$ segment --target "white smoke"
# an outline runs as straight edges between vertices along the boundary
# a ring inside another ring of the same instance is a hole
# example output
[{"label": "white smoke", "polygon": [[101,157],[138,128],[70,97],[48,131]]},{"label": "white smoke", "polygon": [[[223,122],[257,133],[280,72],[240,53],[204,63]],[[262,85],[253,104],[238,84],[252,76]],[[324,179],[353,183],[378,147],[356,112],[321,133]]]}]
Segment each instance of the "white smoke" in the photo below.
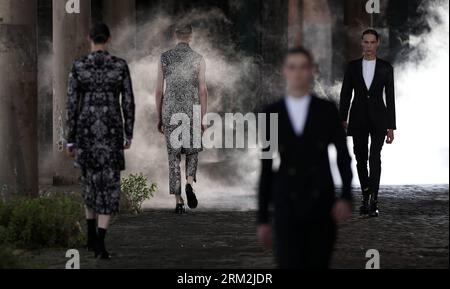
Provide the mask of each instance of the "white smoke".
[{"label": "white smoke", "polygon": [[[175,41],[167,38],[167,33],[176,22],[186,19],[194,23],[199,23],[194,30],[194,37],[190,47],[204,56],[207,66],[207,78],[209,93],[209,112],[235,112],[253,106],[258,102],[254,88],[259,66],[255,58],[241,53],[232,45],[232,41],[218,31],[229,22],[219,9],[210,10],[194,10],[184,15],[182,19],[161,13],[149,15],[149,21],[139,26],[137,38],[142,41],[137,46],[137,51],[129,51],[125,57],[130,60],[130,68],[132,75],[137,106],[137,118],[132,150],[127,153],[127,171],[123,174],[142,172],[148,176],[151,181],[158,183],[158,191],[154,197],[144,205],[148,207],[172,208],[175,198],[168,193],[168,163],[166,146],[164,138],[156,129],[156,113],[154,95],[157,67],[162,52],[174,47]],[[259,161],[257,157],[245,152],[208,150],[201,153],[196,188],[200,201],[200,206],[240,209],[248,209],[254,207],[254,190]],[[133,30],[125,26],[116,32],[114,48],[120,50],[128,46],[126,34]],[[141,59],[135,55],[144,55]]]},{"label": "white smoke", "polygon": [[[427,6],[427,17],[431,30],[423,35],[411,36],[409,44],[413,52],[406,63],[394,63],[396,80],[398,129],[394,145],[385,146],[382,154],[383,162],[382,184],[448,184],[448,122],[449,69],[448,48],[448,3],[445,1]],[[146,203],[146,207],[157,207],[172,208],[174,198],[168,195],[168,165],[164,137],[157,133],[155,125],[154,89],[157,65],[161,53],[174,45],[174,41],[167,41],[167,30],[179,19],[163,14],[157,14],[141,27],[138,38],[143,40],[142,50],[136,53],[131,51],[128,59],[135,59],[131,63],[136,99],[138,104],[136,133],[133,148],[127,155],[128,168],[127,172],[144,172],[153,181],[158,183],[159,189],[155,197]],[[259,66],[256,60],[239,52],[224,36],[217,33],[217,27],[229,21],[218,9],[200,11],[194,10],[184,17],[196,21],[210,23],[210,25],[197,27],[194,40],[191,46],[205,57],[207,64],[207,77],[210,90],[210,111],[230,112],[237,111],[244,112],[255,107],[258,102],[254,89],[259,70]],[[202,205],[209,208],[248,209],[255,207],[255,191],[259,170],[259,162],[256,151],[225,151],[209,150],[201,154],[196,189]],[[340,90],[340,84],[336,82],[335,86],[322,88],[327,92]],[[355,170],[355,185],[358,183]],[[145,55],[138,59],[136,55]]]},{"label": "white smoke", "polygon": [[410,37],[410,46],[415,50],[407,63],[394,64],[396,72],[397,111],[398,127],[395,144],[384,148],[383,157],[383,167],[382,184],[449,184],[449,5],[448,1],[434,1],[425,8],[430,31],[421,35]]}]

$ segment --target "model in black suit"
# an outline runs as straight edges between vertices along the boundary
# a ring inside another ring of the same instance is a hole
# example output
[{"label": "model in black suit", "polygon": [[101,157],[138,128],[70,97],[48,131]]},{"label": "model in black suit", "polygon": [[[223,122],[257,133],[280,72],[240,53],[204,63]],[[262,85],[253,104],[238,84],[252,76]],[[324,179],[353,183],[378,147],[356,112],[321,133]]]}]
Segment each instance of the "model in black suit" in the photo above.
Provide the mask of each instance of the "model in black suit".
[{"label": "model in black suit", "polygon": [[[375,56],[379,45],[379,37],[376,31],[369,29],[363,33],[362,43],[364,51],[364,57],[350,62],[344,78],[340,99],[340,115],[348,134],[353,137],[355,155],[357,162],[357,168],[363,196],[363,204],[361,208],[361,214],[369,214],[374,217],[378,216],[378,195],[381,171],[381,151],[387,135],[387,144],[393,143],[396,124],[394,80],[393,65]],[[369,161],[370,173],[367,165]],[[369,137],[371,141],[369,150]]]},{"label": "model in black suit", "polygon": [[[352,178],[351,161],[347,146],[345,132],[341,124],[336,104],[317,98],[309,90],[313,78],[312,67],[312,60],[308,52],[300,48],[290,50],[287,56],[284,71],[288,84],[287,97],[271,105],[265,110],[265,114],[278,113],[278,150],[281,161],[279,168],[274,172],[272,159],[263,159],[262,164],[262,171],[259,184],[258,237],[267,246],[271,246],[271,229],[269,211],[269,206],[273,204],[274,210],[273,218],[274,226],[275,254],[280,268],[328,268],[336,237],[336,222],[346,219],[351,215],[351,182]],[[339,170],[343,181],[342,192],[338,199],[335,195],[335,189],[329,163],[328,148],[331,143],[337,148]]]}]

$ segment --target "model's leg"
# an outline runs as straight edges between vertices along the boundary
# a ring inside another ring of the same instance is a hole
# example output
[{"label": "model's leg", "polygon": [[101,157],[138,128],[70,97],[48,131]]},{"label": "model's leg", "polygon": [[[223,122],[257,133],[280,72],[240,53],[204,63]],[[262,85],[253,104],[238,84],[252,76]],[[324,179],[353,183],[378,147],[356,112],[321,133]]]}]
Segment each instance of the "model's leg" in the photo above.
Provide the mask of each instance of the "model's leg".
[{"label": "model's leg", "polygon": [[353,136],[354,150],[355,157],[357,162],[357,170],[362,192],[363,198],[363,203],[360,209],[360,214],[367,214],[369,209],[370,185],[369,181],[368,162],[368,157],[369,153],[368,149],[369,135],[368,133],[360,133],[362,134],[357,134]]},{"label": "model's leg", "polygon": [[97,223],[95,211],[87,207],[85,209],[86,214],[87,226],[87,233],[88,233],[86,249],[89,251],[94,251],[95,249],[95,245],[97,238]]},{"label": "model's leg", "polygon": [[196,153],[192,154],[186,155],[186,171],[187,183],[191,185],[193,185],[194,182],[196,182],[196,178],[198,163],[198,153]]},{"label": "model's leg", "polygon": [[310,224],[308,232],[306,233],[307,241],[307,247],[306,251],[307,259],[307,269],[327,269],[329,268],[333,251],[336,240],[337,233],[337,229],[336,225],[333,220],[329,220],[324,220],[317,222],[319,223]]},{"label": "model's leg", "polygon": [[109,215],[99,215],[98,218],[98,235],[97,240],[96,257],[100,257],[102,259],[109,259],[110,257],[109,253],[107,251],[105,243],[105,239],[107,231],[108,230],[111,216]]},{"label": "model's leg", "polygon": [[95,176],[96,191],[97,191],[96,211],[98,215],[98,231],[96,251],[96,257],[100,257],[102,259],[109,259],[110,255],[106,248],[105,239],[110,223],[111,215],[119,211],[120,201],[120,170],[109,168],[105,168],[97,172]]},{"label": "model's leg", "polygon": [[194,192],[193,187],[193,183],[196,182],[196,176],[198,164],[198,153],[196,153],[192,154],[186,155],[186,178],[187,176],[186,192],[188,203],[189,208],[193,209],[197,207],[198,205],[198,201]]},{"label": "model's leg", "polygon": [[377,208],[378,200],[378,195],[380,182],[381,170],[381,151],[386,137],[386,133],[372,133],[371,136],[371,141],[369,162],[370,170],[370,180],[371,202],[371,215],[378,216],[378,206]]},{"label": "model's leg", "polygon": [[95,212],[92,208],[94,196],[93,198],[93,191],[91,179],[92,178],[92,174],[90,170],[82,169],[81,174],[81,184],[82,192],[85,202],[85,210],[87,229],[87,240],[86,249],[89,251],[94,251],[97,238],[97,216]]},{"label": "model's leg", "polygon": [[287,217],[282,219],[284,220],[275,219],[273,232],[274,244],[274,251],[279,269],[286,269],[290,270],[295,269],[305,269],[307,265],[307,257],[306,236],[307,232],[304,225],[297,224],[293,219]]},{"label": "model's leg", "polygon": [[168,156],[169,160],[169,193],[175,196],[176,206],[175,212],[180,214],[184,213],[184,201],[181,195],[181,169],[180,171],[181,153],[179,152],[170,152]]}]

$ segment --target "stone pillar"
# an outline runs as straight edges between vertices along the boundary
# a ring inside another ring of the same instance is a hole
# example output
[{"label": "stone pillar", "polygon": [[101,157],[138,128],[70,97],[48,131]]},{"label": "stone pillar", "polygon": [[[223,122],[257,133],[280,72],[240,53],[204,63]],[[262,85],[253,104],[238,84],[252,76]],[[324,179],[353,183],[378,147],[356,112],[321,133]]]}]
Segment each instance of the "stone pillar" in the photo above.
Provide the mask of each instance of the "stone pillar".
[{"label": "stone pillar", "polygon": [[288,19],[288,41],[289,47],[296,47],[302,45],[302,26],[303,28],[302,21],[302,0],[289,0],[289,4]]},{"label": "stone pillar", "polygon": [[332,19],[327,0],[303,0],[303,30],[302,28],[303,36],[303,45],[313,53],[315,61],[318,66],[318,72],[319,78],[322,84],[329,84],[332,80],[332,57],[333,53],[332,30]]},{"label": "stone pillar", "polygon": [[365,7],[366,1],[354,0],[345,0],[344,23],[347,29],[346,41],[347,51],[347,59],[350,60],[362,57],[361,40],[361,34],[365,29],[370,27],[371,21],[371,16],[366,12]]},{"label": "stone pillar", "polygon": [[260,15],[259,24],[261,28],[260,42],[261,48],[261,54],[263,62],[261,69],[261,103],[269,103],[278,97],[279,94],[285,90],[284,81],[280,74],[284,56],[288,48],[288,21],[287,17],[289,0],[269,1],[260,0]]},{"label": "stone pillar", "polygon": [[37,45],[38,65],[38,132],[39,145],[38,147],[39,155],[39,183],[42,185],[51,185],[53,180],[53,164],[52,160],[53,150],[53,89],[52,56],[53,52],[52,39],[52,0],[38,0],[38,25],[37,29],[38,37]]},{"label": "stone pillar", "polygon": [[53,68],[54,75],[53,84],[54,89],[53,100],[53,168],[54,169],[53,180],[54,185],[63,185],[74,184],[78,182],[78,175],[73,166],[73,161],[66,156],[64,136],[65,126],[67,87],[68,77],[73,61],[78,58],[89,53],[90,45],[88,38],[91,14],[91,0],[80,0],[80,13],[68,14],[66,10],[66,1],[57,0],[53,0],[53,53],[54,51]]},{"label": "stone pillar", "polygon": [[38,164],[37,119],[37,65],[36,48],[37,0],[0,0],[0,187],[0,193],[16,193],[35,197],[38,193]]},{"label": "stone pillar", "polygon": [[120,57],[130,60],[135,57],[136,39],[136,0],[103,0],[102,4],[103,14],[103,21],[110,27],[112,35],[112,42],[110,48],[109,47],[110,52]]}]

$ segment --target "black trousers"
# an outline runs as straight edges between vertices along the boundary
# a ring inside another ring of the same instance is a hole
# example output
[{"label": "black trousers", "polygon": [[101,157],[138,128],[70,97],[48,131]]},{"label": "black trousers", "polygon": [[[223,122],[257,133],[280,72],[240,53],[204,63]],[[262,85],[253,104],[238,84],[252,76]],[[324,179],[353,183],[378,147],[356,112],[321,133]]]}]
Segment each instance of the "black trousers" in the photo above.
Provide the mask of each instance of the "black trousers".
[{"label": "black trousers", "polygon": [[275,253],[278,265],[280,269],[327,269],[329,268],[332,255],[337,234],[337,226],[331,218],[325,220],[306,222],[297,222],[292,219],[281,222],[275,221]]},{"label": "black trousers", "polygon": [[[381,169],[381,153],[386,137],[386,131],[368,131],[366,132],[360,132],[353,134],[354,152],[356,158],[358,175],[362,191],[369,189],[375,200],[377,200],[380,183]],[[369,147],[369,137],[370,139],[370,150]],[[368,163],[369,165],[369,171],[368,168]]]}]

